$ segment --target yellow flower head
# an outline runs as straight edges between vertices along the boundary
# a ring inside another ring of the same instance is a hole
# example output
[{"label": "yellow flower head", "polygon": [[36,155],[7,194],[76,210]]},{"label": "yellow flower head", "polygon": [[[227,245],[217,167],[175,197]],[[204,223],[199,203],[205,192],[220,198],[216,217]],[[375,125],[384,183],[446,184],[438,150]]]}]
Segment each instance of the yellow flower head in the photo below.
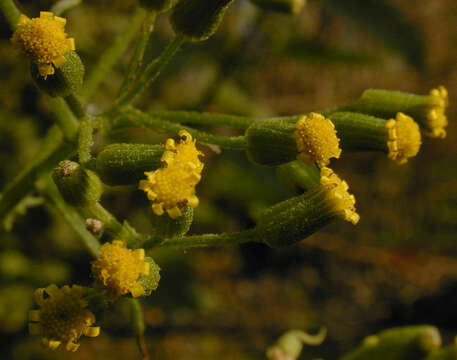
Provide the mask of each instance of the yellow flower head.
[{"label": "yellow flower head", "polygon": [[66,61],[64,54],[69,50],[75,50],[74,38],[68,38],[64,30],[66,19],[55,16],[50,12],[40,12],[40,17],[31,19],[22,14],[20,15],[17,28],[12,37],[12,42],[18,45],[35,62],[41,75],[46,78],[48,74],[51,75],[55,72],[54,67],[58,68]]},{"label": "yellow flower head", "polygon": [[172,219],[176,219],[182,215],[180,208],[186,205],[196,208],[200,202],[195,194],[195,187],[201,179],[201,175],[204,165],[200,160],[199,156],[203,155],[196,147],[191,135],[186,130],[181,130],[178,134],[180,138],[176,143],[173,139],[167,139],[164,153],[161,159],[164,163],[164,167],[152,172],[144,172],[148,180],[141,180],[139,184],[139,189],[145,191],[149,200],[153,201],[152,209],[155,214],[161,217],[166,211]]},{"label": "yellow flower head", "polygon": [[357,225],[360,218],[355,208],[355,197],[348,192],[349,187],[345,180],[341,180],[330,168],[324,167],[321,170],[321,179],[320,181],[321,185],[327,189],[327,197],[331,203],[334,211],[340,215],[343,219]]},{"label": "yellow flower head", "polygon": [[395,119],[391,119],[386,122],[386,126],[388,133],[388,139],[387,144],[389,151],[388,157],[400,164],[406,163],[410,157],[416,156],[419,151],[421,144],[421,138],[420,129],[417,123],[410,117],[402,113],[398,113]]},{"label": "yellow flower head", "polygon": [[194,208],[198,206],[199,201],[195,193],[195,187],[201,178],[200,174],[189,170],[182,166],[175,165],[171,165],[152,172],[144,172],[148,180],[141,180],[139,186],[141,190],[145,191],[149,200],[153,201],[152,209],[155,214],[161,216],[166,211],[171,218],[175,219],[181,216],[181,207],[188,205]]},{"label": "yellow flower head", "polygon": [[77,342],[82,335],[90,337],[95,337],[99,335],[100,328],[91,326],[95,321],[95,317],[93,313],[86,308],[88,304],[83,297],[83,288],[74,284],[72,287],[64,286],[59,289],[56,285],[52,284],[46,288],[40,288],[35,291],[35,297],[36,303],[40,306],[40,310],[31,310],[29,313],[29,332],[33,335],[43,335],[42,343],[52,349],[56,349],[60,344],[64,342],[68,351],[76,351],[80,345]]},{"label": "yellow flower head", "polygon": [[341,151],[339,144],[339,139],[336,134],[335,126],[331,121],[320,114],[314,113],[309,114],[301,117],[296,124],[296,129],[293,135],[297,145],[297,149],[300,153],[297,158],[306,163],[317,163],[319,167],[325,166],[329,164],[331,158],[339,158]]},{"label": "yellow flower head", "polygon": [[195,140],[193,140],[191,135],[185,130],[182,130],[178,132],[179,139],[177,142],[171,138],[167,139],[165,147],[166,150],[163,154],[161,160],[169,166],[173,163],[175,163],[188,168],[192,171],[194,171],[200,174],[203,169],[204,165],[200,160],[198,156],[203,156],[203,153],[198,150],[195,145]]},{"label": "yellow flower head", "polygon": [[100,248],[101,253],[97,260],[92,263],[92,272],[95,278],[94,287],[101,289],[106,289],[109,297],[113,300],[120,296],[130,292],[133,297],[138,297],[144,295],[145,291],[142,285],[139,281],[141,275],[149,275],[150,267],[149,263],[144,261],[145,255],[144,249],[140,249],[134,250],[128,249],[123,241],[116,240],[111,243],[105,243]]},{"label": "yellow flower head", "polygon": [[427,126],[428,130],[425,132],[428,136],[436,138],[446,138],[446,132],[445,128],[448,124],[447,118],[445,112],[449,102],[448,97],[448,92],[444,86],[441,86],[436,89],[433,89],[430,91],[431,107],[427,115]]}]

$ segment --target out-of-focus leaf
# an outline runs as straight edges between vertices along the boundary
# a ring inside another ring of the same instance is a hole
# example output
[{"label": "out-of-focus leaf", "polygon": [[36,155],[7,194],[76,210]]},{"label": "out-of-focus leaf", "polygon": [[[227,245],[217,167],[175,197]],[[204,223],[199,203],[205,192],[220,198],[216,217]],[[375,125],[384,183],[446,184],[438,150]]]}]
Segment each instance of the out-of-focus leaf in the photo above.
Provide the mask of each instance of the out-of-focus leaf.
[{"label": "out-of-focus leaf", "polygon": [[40,206],[44,203],[44,199],[42,197],[28,196],[23,198],[9,214],[5,218],[3,224],[5,230],[10,232],[17,218],[26,215],[28,209]]},{"label": "out-of-focus leaf", "polygon": [[316,63],[339,64],[352,64],[356,65],[365,64],[374,64],[378,62],[378,59],[370,55],[366,54],[349,51],[338,48],[332,48],[314,39],[302,38],[293,39],[285,44],[280,50],[280,55],[287,57],[306,62]]},{"label": "out-of-focus leaf", "polygon": [[348,18],[371,33],[375,37],[383,41],[386,45],[395,50],[405,57],[408,62],[418,70],[424,70],[425,66],[425,45],[423,36],[419,29],[412,23],[407,20],[406,16],[397,9],[387,0],[319,0],[331,10]]}]

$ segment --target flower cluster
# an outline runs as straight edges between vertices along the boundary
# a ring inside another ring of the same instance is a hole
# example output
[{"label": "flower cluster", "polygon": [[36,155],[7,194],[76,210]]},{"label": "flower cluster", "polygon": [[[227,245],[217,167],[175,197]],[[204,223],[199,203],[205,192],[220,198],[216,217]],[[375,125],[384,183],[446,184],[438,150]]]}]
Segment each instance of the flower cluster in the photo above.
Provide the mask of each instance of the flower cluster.
[{"label": "flower cluster", "polygon": [[320,181],[321,185],[327,189],[327,197],[332,206],[334,211],[339,214],[339,216],[355,225],[359,222],[360,217],[355,208],[355,197],[348,192],[349,187],[346,181],[340,179],[338,175],[334,173],[332,169],[325,167],[321,168],[321,177]]},{"label": "flower cluster", "polygon": [[320,167],[328,165],[331,158],[340,158],[341,150],[339,146],[339,139],[336,134],[335,126],[331,121],[320,114],[314,113],[309,114],[301,117],[296,124],[296,129],[293,135],[297,145],[297,149],[299,152],[298,159],[306,163],[317,163]]},{"label": "flower cluster", "polygon": [[153,202],[152,209],[155,214],[161,216],[166,211],[171,218],[175,219],[181,216],[181,208],[186,205],[196,208],[200,202],[195,194],[195,187],[201,179],[201,175],[204,165],[199,158],[202,154],[196,147],[191,135],[185,130],[179,131],[179,140],[168,139],[161,159],[164,164],[164,167],[152,172],[144,172],[148,180],[141,180],[139,186],[140,189],[146,192],[148,199]]},{"label": "flower cluster", "polygon": [[421,144],[421,137],[419,125],[410,117],[402,113],[398,113],[395,119],[391,119],[386,122],[386,126],[388,133],[388,138],[387,145],[389,150],[388,157],[399,164],[403,164],[407,162],[409,158],[416,156],[419,151]]},{"label": "flower cluster", "polygon": [[55,285],[51,285],[45,288],[40,288],[35,291],[35,301],[40,306],[40,310],[31,310],[29,314],[29,332],[33,335],[43,335],[42,343],[51,349],[55,349],[65,342],[67,351],[75,351],[79,348],[78,340],[83,335],[90,337],[95,337],[99,335],[100,327],[91,327],[95,322],[95,317],[93,313],[87,309],[88,302],[83,298],[83,288],[76,285],[59,288]]},{"label": "flower cluster", "polygon": [[36,64],[41,75],[45,78],[49,75],[53,75],[55,71],[54,67],[59,68],[66,60],[64,54],[70,50],[75,50],[74,38],[68,38],[64,30],[67,19],[55,16],[50,12],[40,12],[40,17],[31,19],[22,14],[20,15],[17,28],[12,37],[12,42],[20,47]]},{"label": "flower cluster", "polygon": [[438,137],[442,138],[446,137],[446,132],[445,128],[448,124],[447,118],[445,114],[445,111],[449,103],[448,97],[448,93],[444,85],[432,90],[431,89],[429,98],[431,102],[431,106],[428,112],[427,117],[427,130],[426,134],[432,137]]},{"label": "flower cluster", "polygon": [[138,297],[144,295],[145,291],[139,279],[141,275],[149,275],[150,269],[149,263],[145,262],[145,253],[144,249],[140,249],[134,250],[128,249],[123,241],[116,240],[111,243],[105,243],[100,248],[101,253],[97,260],[92,263],[92,272],[95,278],[94,287],[100,289],[106,289],[108,297],[113,301],[120,296],[129,293],[134,297]]}]

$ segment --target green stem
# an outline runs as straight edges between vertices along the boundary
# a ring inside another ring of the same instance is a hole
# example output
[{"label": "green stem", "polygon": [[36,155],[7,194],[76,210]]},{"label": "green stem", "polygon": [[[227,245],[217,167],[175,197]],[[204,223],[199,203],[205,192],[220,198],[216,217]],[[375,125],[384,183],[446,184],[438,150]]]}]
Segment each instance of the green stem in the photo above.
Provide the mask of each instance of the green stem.
[{"label": "green stem", "polygon": [[137,340],[138,347],[143,359],[149,359],[149,355],[146,347],[144,341],[145,326],[143,309],[141,303],[138,299],[129,299],[130,305],[130,309],[131,321],[134,334],[136,336]]},{"label": "green stem", "polygon": [[240,244],[248,242],[258,242],[256,230],[255,229],[251,229],[240,232],[228,234],[213,234],[195,235],[172,238],[164,241],[158,246],[165,247],[172,247],[182,249],[201,247],[220,246]]},{"label": "green stem", "polygon": [[134,55],[132,57],[126,72],[123,82],[119,91],[119,94],[122,94],[131,84],[134,80],[138,71],[143,67],[143,61],[144,53],[154,28],[155,21],[157,13],[154,11],[150,11],[146,16],[142,25],[139,40],[135,49]]},{"label": "green stem", "polygon": [[128,90],[119,96],[114,107],[110,112],[129,104],[138,94],[148,86],[159,76],[161,72],[180,48],[185,41],[184,37],[178,34],[167,46],[161,54],[158,59],[152,62],[145,68],[143,73],[139,75],[139,77],[135,84]]},{"label": "green stem", "polygon": [[91,148],[93,144],[93,128],[90,119],[86,116],[81,122],[79,131],[78,142],[78,152],[79,162],[84,165],[88,163],[91,159]]},{"label": "green stem", "polygon": [[15,30],[17,26],[18,20],[21,13],[17,7],[16,6],[13,0],[0,0],[0,9],[3,13],[10,26],[12,30]]},{"label": "green stem", "polygon": [[64,99],[71,110],[76,117],[76,118],[81,119],[86,116],[86,112],[85,111],[84,106],[78,96],[74,94],[67,95]]},{"label": "green stem", "polygon": [[235,150],[244,150],[246,147],[244,136],[232,137],[226,137],[214,135],[188,127],[166,121],[157,117],[150,116],[138,110],[130,108],[122,111],[117,118],[108,120],[109,122],[107,126],[110,131],[130,127],[146,127],[156,131],[169,133],[173,134],[177,134],[180,130],[185,129],[200,142],[222,146],[220,147]]},{"label": "green stem", "polygon": [[184,124],[207,125],[211,126],[218,125],[224,125],[243,130],[246,130],[256,119],[248,117],[213,113],[204,113],[192,111],[160,111],[156,112],[149,112],[148,114],[153,117],[163,119],[171,122]]},{"label": "green stem", "polygon": [[78,122],[62,98],[58,97],[54,98],[49,97],[48,100],[51,106],[51,110],[54,114],[55,120],[62,132],[64,136],[67,140],[74,141],[76,137],[78,130]]},{"label": "green stem", "polygon": [[66,204],[55,185],[52,181],[49,181],[48,185],[45,190],[47,195],[53,203],[55,207],[62,216],[67,223],[80,237],[83,243],[89,252],[96,258],[99,256],[100,252],[99,248],[100,246],[99,242],[86,228],[84,220],[74,208]]},{"label": "green stem", "polygon": [[65,142],[61,132],[57,127],[53,127],[48,133],[45,138],[39,152],[31,163],[12,181],[7,185],[2,194],[0,200],[0,219],[3,219],[14,206],[31,191],[35,182],[41,174],[52,169],[58,162],[68,157],[74,151],[75,147],[73,143]]},{"label": "green stem", "polygon": [[129,24],[129,28],[121,33],[121,34],[111,47],[103,52],[103,54],[95,67],[89,76],[82,91],[82,97],[87,100],[96,90],[101,83],[105,80],[108,73],[116,62],[119,57],[125,50],[132,39],[138,31],[146,15],[145,9],[138,8],[137,12],[132,20]]},{"label": "green stem", "polygon": [[82,0],[60,0],[51,7],[50,11],[54,13],[57,17],[61,15],[72,8],[77,6],[82,3]]},{"label": "green stem", "polygon": [[108,211],[98,202],[91,205],[84,207],[81,211],[88,217],[92,217],[99,220],[104,224],[106,233],[107,233],[115,238],[126,241],[129,248],[130,247],[137,247],[138,244],[144,243],[144,236],[139,234],[127,223],[122,224]]}]

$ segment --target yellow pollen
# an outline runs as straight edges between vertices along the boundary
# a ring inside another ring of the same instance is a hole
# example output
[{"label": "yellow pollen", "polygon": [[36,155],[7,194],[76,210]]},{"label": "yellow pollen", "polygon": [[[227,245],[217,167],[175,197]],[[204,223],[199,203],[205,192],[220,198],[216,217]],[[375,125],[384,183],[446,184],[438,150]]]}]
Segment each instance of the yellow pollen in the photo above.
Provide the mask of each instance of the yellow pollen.
[{"label": "yellow pollen", "polygon": [[296,125],[296,129],[293,135],[296,142],[299,154],[297,158],[306,163],[316,163],[320,167],[328,165],[331,158],[340,158],[341,150],[339,146],[339,139],[336,134],[335,126],[331,121],[320,114],[315,113],[311,113],[308,115],[302,116],[298,121]]},{"label": "yellow pollen", "polygon": [[70,50],[75,50],[74,38],[68,38],[64,30],[66,19],[55,16],[49,12],[40,12],[40,17],[31,19],[22,14],[20,15],[17,28],[11,39],[13,43],[20,47],[36,64],[41,76],[46,77],[55,73],[54,67],[58,68],[66,61],[64,54]]},{"label": "yellow pollen", "polygon": [[431,107],[428,112],[427,117],[427,131],[424,133],[428,136],[436,138],[446,138],[446,129],[448,122],[445,111],[449,103],[448,96],[448,92],[444,86],[439,86],[439,87],[430,91]]},{"label": "yellow pollen", "polygon": [[409,158],[416,156],[419,151],[421,144],[421,138],[420,129],[417,123],[410,117],[402,113],[397,113],[396,119],[391,119],[387,121],[385,126],[388,132],[388,139],[387,144],[389,152],[388,157],[399,164],[403,164],[407,162]]},{"label": "yellow pollen", "polygon": [[348,192],[349,187],[345,180],[341,180],[329,167],[323,167],[321,170],[321,178],[320,182],[323,187],[327,189],[327,197],[331,203],[334,211],[340,215],[345,220],[350,222],[354,225],[358,223],[360,217],[356,211],[355,206],[355,197]]},{"label": "yellow pollen", "polygon": [[35,299],[41,310],[31,310],[29,313],[29,332],[33,335],[43,335],[42,343],[51,349],[55,349],[63,343],[68,351],[75,351],[79,348],[78,340],[83,335],[91,337],[99,336],[100,327],[92,327],[91,325],[95,323],[95,317],[93,313],[86,308],[88,304],[83,297],[83,288],[74,284],[72,287],[64,286],[60,289],[55,285],[51,285],[46,288],[37,289],[35,292]]},{"label": "yellow pollen", "polygon": [[150,265],[144,261],[145,253],[143,249],[133,250],[126,248],[124,241],[115,240],[111,243],[105,243],[100,248],[101,253],[97,260],[92,263],[92,272],[95,278],[94,287],[101,289],[106,289],[111,301],[130,292],[133,297],[138,297],[144,295],[144,289],[139,281],[141,275],[149,275]]},{"label": "yellow pollen", "polygon": [[162,156],[164,167],[152,172],[144,172],[148,179],[140,181],[139,188],[147,194],[148,199],[153,202],[152,209],[155,214],[161,217],[166,211],[172,219],[176,219],[182,215],[180,208],[186,205],[196,208],[199,204],[199,200],[195,194],[195,186],[199,183],[204,165],[199,158],[202,154],[195,146],[195,141],[187,131],[181,130],[179,133],[180,140],[176,142],[172,139],[168,139],[166,143],[165,150]]}]

